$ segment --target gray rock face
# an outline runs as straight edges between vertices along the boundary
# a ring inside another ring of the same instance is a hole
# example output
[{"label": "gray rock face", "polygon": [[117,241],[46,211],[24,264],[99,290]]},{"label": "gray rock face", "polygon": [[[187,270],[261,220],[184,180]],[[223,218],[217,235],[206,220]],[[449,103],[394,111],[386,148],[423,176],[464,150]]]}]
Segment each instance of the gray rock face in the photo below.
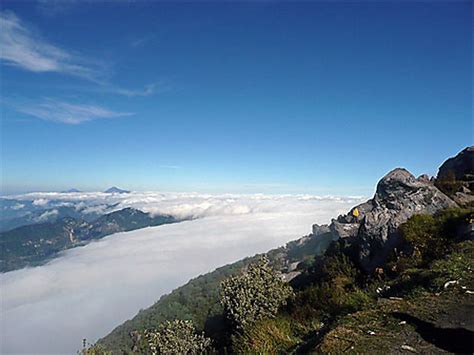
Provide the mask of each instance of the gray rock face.
[{"label": "gray rock face", "polygon": [[421,175],[416,179],[421,182],[425,182],[427,183],[431,182],[430,178],[427,174],[423,174]]},{"label": "gray rock face", "polygon": [[326,233],[328,233],[330,230],[327,224],[323,225],[313,224],[312,227],[312,235],[314,236],[316,236]]},{"label": "gray rock face", "polygon": [[474,146],[466,148],[454,157],[447,160],[440,166],[437,177],[439,179],[445,177],[452,172],[457,180],[463,180],[468,181],[473,179],[474,173]]},{"label": "gray rock face", "polygon": [[464,205],[468,206],[474,204],[474,147],[467,147],[460,153],[444,162],[439,169],[435,183],[440,189],[444,191],[456,202],[460,205]]},{"label": "gray rock face", "polygon": [[[440,191],[427,178],[417,179],[405,169],[397,168],[381,179],[377,186],[375,195],[372,199],[352,209],[347,215],[339,216],[337,220],[333,220],[329,228],[335,238],[345,238],[354,249],[356,260],[366,272],[371,272],[376,267],[382,264],[390,252],[401,241],[397,230],[400,225],[413,215],[423,213],[432,214],[444,208],[455,207],[456,203]],[[357,207],[359,214],[356,218],[353,213]]]}]

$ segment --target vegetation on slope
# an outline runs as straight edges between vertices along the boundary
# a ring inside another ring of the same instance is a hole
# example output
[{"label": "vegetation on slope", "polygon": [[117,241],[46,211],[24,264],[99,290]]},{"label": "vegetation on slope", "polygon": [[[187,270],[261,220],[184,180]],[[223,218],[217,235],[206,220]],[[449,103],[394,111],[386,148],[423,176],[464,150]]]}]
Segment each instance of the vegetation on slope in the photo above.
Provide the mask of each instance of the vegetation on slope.
[{"label": "vegetation on slope", "polygon": [[[469,240],[474,215],[472,211],[458,208],[445,210],[433,216],[415,215],[399,228],[405,242],[394,250],[389,261],[371,275],[364,274],[351,260],[350,249],[345,248],[343,241],[334,242],[323,257],[316,256],[301,263],[302,274],[289,282],[294,292],[287,302],[281,302],[278,312],[265,317],[251,317],[239,326],[225,318],[225,310],[219,302],[219,286],[223,280],[243,272],[255,258],[221,268],[212,273],[198,278],[161,299],[157,304],[117,329],[100,342],[116,353],[126,352],[131,353],[133,344],[128,333],[135,330],[153,329],[166,320],[189,319],[212,340],[215,350],[240,353],[310,352],[337,353],[344,351],[363,353],[382,349],[388,352],[411,351],[439,351],[472,350],[472,332],[474,325],[469,323],[465,315],[473,310],[472,292],[474,288],[474,242]],[[450,348],[441,339],[444,333],[459,337],[458,348]]]},{"label": "vegetation on slope", "polygon": [[286,300],[293,295],[292,288],[279,277],[268,265],[269,261],[265,256],[249,266],[244,273],[228,278],[221,282],[220,287],[220,301],[224,308],[224,313],[233,326],[238,329],[243,329],[247,326],[254,323],[259,320],[274,317],[281,306],[286,304]]},{"label": "vegetation on slope", "polygon": [[147,330],[143,333],[137,332],[133,334],[135,343],[133,349],[134,352],[150,354],[168,354],[172,353],[181,354],[200,354],[208,352],[211,347],[211,340],[202,334],[198,334],[195,329],[194,325],[192,321],[175,320],[161,323],[156,330]]},{"label": "vegetation on slope", "polygon": [[315,350],[322,353],[338,353],[342,352],[361,353],[387,353],[408,352],[437,353],[441,352],[472,353],[473,347],[474,326],[472,316],[474,309],[474,299],[471,291],[474,287],[473,263],[474,241],[465,241],[453,247],[452,254],[434,260],[429,267],[423,268],[413,267],[405,270],[397,277],[383,281],[384,294],[369,308],[345,316],[337,320],[332,330],[324,337]]},{"label": "vegetation on slope", "polygon": [[[389,352],[406,351],[415,344],[431,351],[449,350],[440,340],[437,331],[433,330],[431,343],[423,338],[429,336],[423,332],[434,320],[423,316],[435,317],[448,309],[462,315],[473,306],[472,293],[474,286],[474,242],[466,239],[466,229],[474,216],[470,210],[451,209],[434,216],[414,216],[400,228],[406,240],[400,249],[394,252],[390,261],[373,275],[365,275],[341,252],[340,243],[335,244],[327,253],[326,258],[318,260],[309,268],[300,280],[294,279],[292,284],[296,291],[295,299],[281,310],[276,318],[263,321],[248,329],[238,341],[233,343],[233,350],[240,352],[290,352],[305,353],[311,351],[326,353],[338,353],[351,350],[360,354],[385,349]],[[474,325],[471,321],[470,330],[462,328],[469,326],[465,324],[458,330],[448,330],[460,335],[459,346],[465,350],[472,351],[472,332]],[[405,337],[398,335],[399,328],[391,329],[395,321],[397,325],[409,324],[404,330]],[[455,319],[445,324],[454,329]],[[420,322],[426,322],[423,329]]]},{"label": "vegetation on slope", "polygon": [[223,308],[219,300],[219,284],[225,279],[237,274],[250,263],[257,260],[256,256],[219,268],[214,271],[191,280],[186,284],[178,288],[167,295],[162,296],[156,303],[146,310],[141,310],[135,317],[116,328],[106,337],[98,342],[117,354],[130,353],[134,344],[131,335],[133,331],[143,331],[156,328],[160,324],[168,320],[192,320],[198,332],[205,331],[206,335],[212,338],[214,346],[227,346],[226,322],[223,312]]},{"label": "vegetation on slope", "polygon": [[126,208],[100,216],[91,222],[71,217],[66,217],[54,222],[50,222],[27,225],[0,233],[0,248],[2,252],[0,263],[0,272],[5,272],[29,266],[36,266],[46,262],[64,250],[83,245],[94,239],[99,239],[114,233],[129,231],[151,226],[156,226],[178,222],[177,218],[167,215],[160,215],[154,216],[133,208]]}]

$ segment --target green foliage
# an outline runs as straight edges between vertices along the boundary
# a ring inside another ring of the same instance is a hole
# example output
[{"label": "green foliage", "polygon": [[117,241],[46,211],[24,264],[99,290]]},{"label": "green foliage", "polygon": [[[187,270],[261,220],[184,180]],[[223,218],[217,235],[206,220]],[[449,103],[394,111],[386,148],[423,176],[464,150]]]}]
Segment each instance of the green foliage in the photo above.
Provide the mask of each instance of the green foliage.
[{"label": "green foliage", "polygon": [[269,318],[258,321],[253,324],[246,327],[244,331],[234,336],[232,340],[232,349],[234,353],[241,354],[254,354],[258,353],[262,354],[271,353],[285,353],[298,344],[302,339],[295,335],[295,324],[291,318],[279,316],[275,318]]},{"label": "green foliage", "polygon": [[456,241],[462,238],[463,229],[473,217],[473,211],[457,208],[459,209],[447,209],[433,216],[429,215],[417,215],[413,216],[405,223],[400,226],[400,232],[405,241],[412,247],[412,252],[407,254],[408,259],[402,261],[404,269],[422,264],[426,265],[433,260],[440,258],[448,253]]},{"label": "green foliage", "polygon": [[[359,281],[361,275],[357,268],[350,261],[344,254],[334,254],[325,258],[322,262],[314,266],[313,275],[308,279],[312,279],[311,283],[297,293],[287,308],[294,324],[300,324],[330,323],[339,316],[364,309],[370,306],[374,302],[374,298],[371,292],[363,288]],[[311,332],[304,335],[311,336]]]},{"label": "green foliage", "polygon": [[345,303],[344,308],[348,310],[350,313],[368,308],[374,301],[374,300],[368,292],[358,288],[357,287],[354,291],[348,294]]},{"label": "green foliage", "polygon": [[454,280],[463,283],[468,283],[474,280],[473,270],[474,270],[474,241],[466,241],[456,246],[455,251],[451,254],[444,258],[433,262],[430,268],[431,271],[436,275],[432,282],[435,289],[440,290],[446,282]]},{"label": "green foliage", "polygon": [[104,346],[100,344],[90,344],[86,345],[86,339],[84,339],[84,345],[82,350],[78,351],[78,355],[112,355],[112,351],[109,350]]},{"label": "green foliage", "polygon": [[99,239],[110,234],[125,231],[129,231],[146,227],[178,222],[174,217],[165,215],[154,216],[132,208],[127,208],[101,216],[91,223],[83,220],[70,217],[63,218],[54,222],[31,224],[0,233],[0,250],[2,250],[2,257],[0,261],[0,272],[5,272],[28,266],[41,265],[57,255],[61,251],[85,244],[90,240]]},{"label": "green foliage", "polygon": [[443,241],[439,239],[437,234],[438,228],[435,218],[430,215],[416,215],[412,217],[405,223],[400,226],[400,230],[404,240],[410,244],[413,248],[413,252],[411,257],[415,263],[421,262],[425,259],[430,259],[441,252],[441,250],[444,246]]},{"label": "green foliage", "polygon": [[[453,246],[449,254],[435,260],[429,265],[409,269],[389,280],[384,280],[383,284],[390,287],[389,292],[385,293],[381,302],[372,302],[366,310],[342,317],[335,323],[335,327],[326,335],[315,350],[316,353],[330,353],[335,354],[349,352],[354,354],[377,353],[400,353],[400,345],[407,344],[409,339],[416,344],[415,348],[421,353],[437,353],[444,352],[429,342],[425,343],[419,337],[416,332],[416,328],[411,328],[409,324],[401,323],[399,318],[393,318],[393,312],[400,312],[411,315],[431,323],[441,324],[446,328],[454,328],[467,323],[472,307],[472,297],[466,290],[474,290],[474,241],[468,240],[459,243]],[[446,287],[447,281],[456,281]],[[390,299],[389,296],[395,296],[397,299]]]},{"label": "green foliage", "polygon": [[326,258],[324,262],[322,267],[323,279],[327,281],[336,281],[342,282],[346,284],[355,283],[356,279],[359,275],[359,271],[345,254],[337,254],[339,255],[330,256]]},{"label": "green foliage", "polygon": [[[456,280],[460,283],[448,288],[464,293],[462,286],[472,289],[473,279],[474,241],[464,241],[469,221],[474,217],[470,210],[460,209],[448,209],[434,216],[414,216],[400,228],[406,244],[398,249],[390,265],[385,265],[385,272],[372,276],[364,276],[345,254],[347,250],[342,246],[335,245],[323,256],[312,257],[308,248],[303,254],[292,253],[307,261],[299,263],[298,270],[304,273],[291,282],[296,291],[294,297],[287,297],[293,292],[267,264],[268,260],[253,258],[221,268],[212,273],[198,277],[164,297],[148,310],[140,312],[132,321],[127,322],[101,342],[119,354],[132,348],[129,338],[130,330],[152,329],[164,321],[177,319],[193,321],[199,332],[204,331],[207,337],[212,338],[214,347],[219,351],[241,353],[268,353],[311,352],[324,333],[334,327],[348,314],[366,312],[372,314],[378,298],[401,297],[411,302],[431,294],[448,292],[443,287],[447,281]],[[268,254],[273,265],[284,268],[288,261],[280,248]],[[233,327],[229,327],[225,316],[231,320]],[[367,325],[366,330],[373,330],[372,325]],[[341,341],[334,337],[334,342]],[[339,350],[346,349],[347,344]]]},{"label": "green foliage", "polygon": [[388,265],[387,269],[396,271],[389,274],[392,280],[387,280],[392,289],[386,296],[394,295],[415,298],[422,294],[429,292],[441,292],[444,288],[444,284],[449,281],[459,282],[472,279],[472,270],[474,270],[474,243],[470,241],[463,241],[468,235],[468,227],[473,217],[473,211],[458,208],[445,210],[434,216],[413,216],[401,227],[402,233],[412,250],[399,257]]},{"label": "green foliage", "polygon": [[306,314],[316,318],[325,319],[332,318],[341,314],[357,311],[363,309],[374,300],[369,293],[349,283],[341,278],[339,278],[333,282],[325,282],[311,286],[300,292],[295,296],[295,301],[292,305],[294,314],[299,314],[299,318]]},{"label": "green foliage", "polygon": [[251,264],[243,274],[228,278],[221,283],[221,301],[226,315],[236,328],[241,329],[248,325],[265,318],[270,318],[275,316],[280,306],[286,304],[286,300],[293,294],[292,288],[279,277],[268,265],[269,261],[267,257],[263,257],[255,263]]},{"label": "green foliage", "polygon": [[192,321],[175,320],[173,321],[167,321],[163,323],[155,330],[147,330],[142,334],[135,334],[135,342],[134,352],[150,354],[200,354],[210,350],[211,340],[202,334],[197,334]]},{"label": "green foliage", "polygon": [[219,299],[219,289],[221,281],[238,273],[250,263],[258,259],[253,257],[219,268],[214,271],[191,280],[186,284],[178,288],[167,295],[162,296],[155,304],[145,310],[141,310],[133,319],[126,322],[112,331],[109,335],[99,341],[118,354],[130,351],[133,346],[133,341],[130,336],[130,332],[156,328],[160,323],[177,319],[186,320],[192,320],[198,331],[205,331],[206,335],[212,338],[216,347],[223,347],[228,346],[227,327],[226,319],[222,316],[223,308]]},{"label": "green foliage", "polygon": [[375,301],[370,294],[357,286],[357,280],[359,273],[355,267],[346,256],[340,254],[328,257],[321,263],[314,266],[313,283],[296,292],[295,296],[291,298],[288,305],[282,308],[274,318],[265,318],[244,326],[237,334],[233,336],[232,349],[235,353],[272,353],[307,352],[308,340],[315,336],[321,329],[326,322],[330,322],[337,316],[367,308]]}]

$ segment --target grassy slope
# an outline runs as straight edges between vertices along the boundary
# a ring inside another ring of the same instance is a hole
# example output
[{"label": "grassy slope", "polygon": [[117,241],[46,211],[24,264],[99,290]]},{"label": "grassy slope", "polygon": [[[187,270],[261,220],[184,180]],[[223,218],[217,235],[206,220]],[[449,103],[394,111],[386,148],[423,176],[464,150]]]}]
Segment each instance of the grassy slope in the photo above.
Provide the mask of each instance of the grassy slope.
[{"label": "grassy slope", "polygon": [[[411,270],[411,277],[425,273],[424,278],[428,282],[425,287],[419,286],[412,289],[402,297],[381,298],[370,308],[346,316],[338,320],[333,330],[328,333],[314,350],[324,353],[338,353],[346,351],[352,353],[385,353],[408,352],[412,349],[424,353],[459,352],[466,352],[472,349],[472,334],[470,339],[468,332],[459,331],[457,334],[453,329],[462,328],[468,331],[474,331],[474,296],[467,291],[474,291],[474,241],[468,241],[461,244],[455,252],[446,258],[435,262],[427,269]],[[408,275],[403,275],[387,284],[395,285]],[[444,289],[444,284],[449,281],[459,282]],[[471,343],[470,348],[466,341]]]}]

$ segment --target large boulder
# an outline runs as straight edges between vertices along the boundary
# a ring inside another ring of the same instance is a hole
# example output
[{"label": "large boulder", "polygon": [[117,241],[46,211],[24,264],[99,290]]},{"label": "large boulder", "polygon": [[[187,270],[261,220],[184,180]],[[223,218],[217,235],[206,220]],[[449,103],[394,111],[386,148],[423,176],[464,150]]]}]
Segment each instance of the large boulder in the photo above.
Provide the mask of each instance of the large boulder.
[{"label": "large boulder", "polygon": [[460,180],[465,181],[470,183],[471,185],[470,189],[473,190],[472,186],[474,174],[474,145],[466,148],[455,156],[445,161],[440,167],[437,175],[437,179],[441,179],[449,177],[452,174],[456,180]]},{"label": "large boulder", "polygon": [[457,155],[444,162],[439,169],[437,176],[435,180],[435,185],[441,190],[452,198],[456,202],[460,205],[469,206],[474,205],[474,147],[467,147]]},{"label": "large boulder", "polygon": [[[342,238],[346,240],[353,252],[352,256],[359,265],[367,272],[371,272],[377,267],[383,264],[389,254],[400,242],[398,227],[414,214],[432,214],[442,209],[457,206],[457,204],[437,188],[427,179],[418,179],[405,169],[397,168],[390,172],[380,180],[377,186],[375,196],[370,200],[352,209],[347,215],[339,216],[337,220],[333,220],[329,228],[335,239]],[[356,208],[358,213],[354,213]]]}]

